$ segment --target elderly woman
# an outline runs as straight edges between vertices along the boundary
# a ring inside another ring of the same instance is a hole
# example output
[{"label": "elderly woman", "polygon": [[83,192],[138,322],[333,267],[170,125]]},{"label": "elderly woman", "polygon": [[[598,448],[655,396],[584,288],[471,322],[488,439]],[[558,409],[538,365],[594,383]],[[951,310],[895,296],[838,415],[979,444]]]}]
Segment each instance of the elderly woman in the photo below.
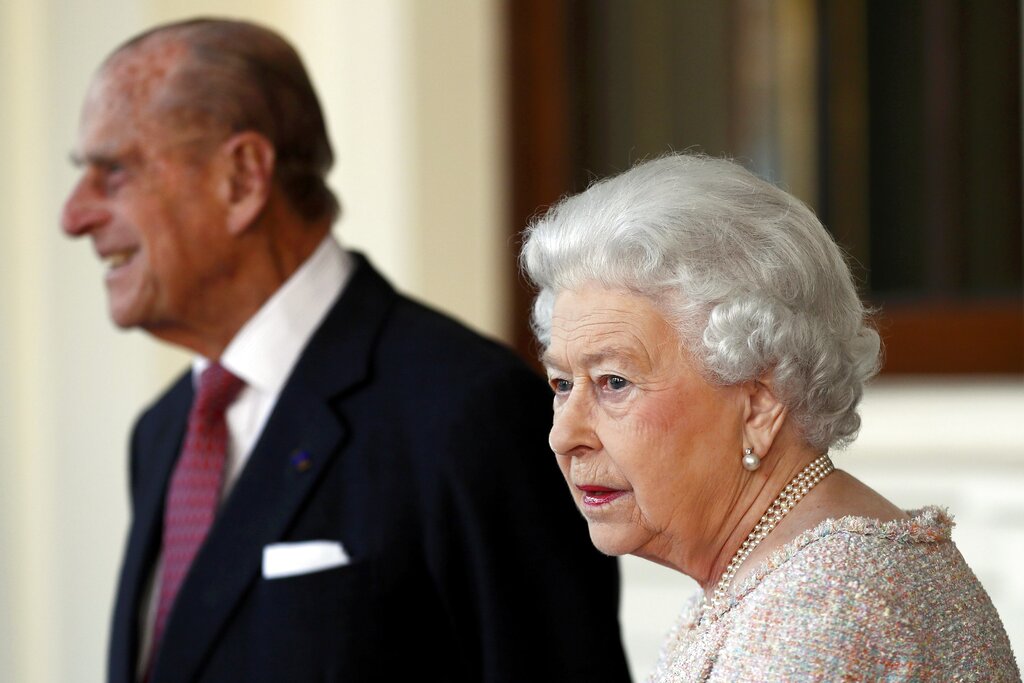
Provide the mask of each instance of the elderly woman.
[{"label": "elderly woman", "polygon": [[608,555],[635,554],[685,573],[703,588],[667,638],[653,681],[952,680],[1020,680],[1008,640],[992,603],[950,539],[952,520],[937,507],[905,512],[850,475],[833,468],[828,452],[853,440],[861,422],[856,412],[864,384],[878,369],[879,335],[869,327],[842,254],[810,210],[796,199],[731,162],[699,156],[672,155],[642,164],[562,201],[529,227],[521,261],[538,289],[533,318],[555,400],[550,444],[597,548]]}]

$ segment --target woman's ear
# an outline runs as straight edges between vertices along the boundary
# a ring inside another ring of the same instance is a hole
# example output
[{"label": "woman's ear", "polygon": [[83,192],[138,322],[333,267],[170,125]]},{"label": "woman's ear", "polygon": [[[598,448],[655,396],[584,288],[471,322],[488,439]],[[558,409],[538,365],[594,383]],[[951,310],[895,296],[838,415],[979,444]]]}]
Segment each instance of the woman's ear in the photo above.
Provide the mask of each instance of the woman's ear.
[{"label": "woman's ear", "polygon": [[223,143],[221,150],[227,165],[226,191],[227,197],[227,223],[230,234],[237,236],[249,228],[256,220],[270,197],[275,161],[275,151],[271,142],[264,136],[253,131],[245,131],[234,135]]},{"label": "woman's ear", "polygon": [[788,409],[775,395],[772,389],[770,380],[766,379],[751,382],[746,385],[746,401],[743,430],[744,448],[751,448],[755,454],[763,458],[768,454],[788,416]]}]

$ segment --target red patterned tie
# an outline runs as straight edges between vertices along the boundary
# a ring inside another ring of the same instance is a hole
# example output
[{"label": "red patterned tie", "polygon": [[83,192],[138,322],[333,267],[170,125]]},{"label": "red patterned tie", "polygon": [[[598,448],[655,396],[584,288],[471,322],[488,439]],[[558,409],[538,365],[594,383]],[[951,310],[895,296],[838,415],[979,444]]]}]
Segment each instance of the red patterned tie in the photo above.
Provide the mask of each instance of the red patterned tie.
[{"label": "red patterned tie", "polygon": [[156,654],[169,615],[180,587],[216,516],[223,478],[228,438],[225,412],[243,387],[245,383],[214,362],[202,374],[190,413],[183,448],[170,481],[165,506],[163,541],[163,560],[159,600],[154,627],[151,653]]}]

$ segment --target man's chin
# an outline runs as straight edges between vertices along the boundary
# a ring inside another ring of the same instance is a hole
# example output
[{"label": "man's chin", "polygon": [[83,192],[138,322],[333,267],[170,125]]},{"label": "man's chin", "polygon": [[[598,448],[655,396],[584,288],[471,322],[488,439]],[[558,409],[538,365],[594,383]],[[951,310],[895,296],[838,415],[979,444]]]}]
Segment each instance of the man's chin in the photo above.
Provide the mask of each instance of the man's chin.
[{"label": "man's chin", "polygon": [[133,329],[142,326],[141,321],[136,312],[126,307],[119,306],[112,302],[108,306],[108,312],[111,322],[117,327],[123,330]]}]

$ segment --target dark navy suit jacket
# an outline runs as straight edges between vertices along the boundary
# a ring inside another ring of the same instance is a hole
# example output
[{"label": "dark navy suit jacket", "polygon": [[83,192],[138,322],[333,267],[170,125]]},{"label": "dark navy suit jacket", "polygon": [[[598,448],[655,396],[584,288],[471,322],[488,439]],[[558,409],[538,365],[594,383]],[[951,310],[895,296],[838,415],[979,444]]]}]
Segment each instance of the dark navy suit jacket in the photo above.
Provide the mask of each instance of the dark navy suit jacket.
[{"label": "dark navy suit jacket", "polygon": [[[618,578],[615,563],[595,551],[546,444],[551,398],[542,381],[507,350],[397,293],[359,256],[356,272],[301,356],[249,460],[217,518],[184,583],[168,623],[150,682],[501,681],[628,681],[618,628]],[[138,420],[131,442],[132,519],[113,618],[108,672],[111,683],[132,682],[138,656],[140,603],[160,547],[164,493],[179,451],[193,392],[188,372]],[[264,579],[261,573],[262,550],[270,542],[340,540],[352,561],[349,565],[290,578]]]}]

